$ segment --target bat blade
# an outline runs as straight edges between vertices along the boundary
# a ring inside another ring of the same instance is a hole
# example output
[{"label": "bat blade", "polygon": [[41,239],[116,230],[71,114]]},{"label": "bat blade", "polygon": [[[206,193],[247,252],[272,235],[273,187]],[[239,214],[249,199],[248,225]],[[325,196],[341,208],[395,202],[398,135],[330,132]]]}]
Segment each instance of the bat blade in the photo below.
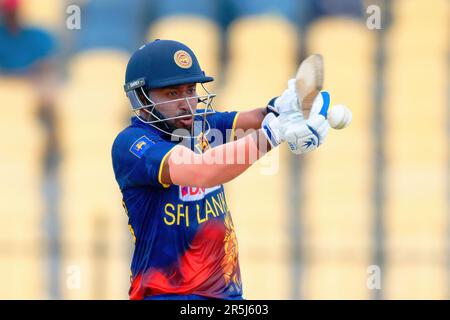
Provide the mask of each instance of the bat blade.
[{"label": "bat blade", "polygon": [[296,79],[296,89],[299,100],[300,108],[302,111],[305,119],[308,119],[312,106],[314,100],[317,95],[321,90],[323,86],[324,75],[323,58],[321,54],[315,54],[310,56],[301,63],[297,72]]}]

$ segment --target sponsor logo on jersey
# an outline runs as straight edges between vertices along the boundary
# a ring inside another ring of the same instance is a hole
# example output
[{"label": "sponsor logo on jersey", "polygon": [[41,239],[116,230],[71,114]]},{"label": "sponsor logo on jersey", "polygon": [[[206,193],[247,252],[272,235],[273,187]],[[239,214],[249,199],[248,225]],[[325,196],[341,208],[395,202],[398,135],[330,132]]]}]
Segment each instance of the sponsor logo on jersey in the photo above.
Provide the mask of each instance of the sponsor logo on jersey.
[{"label": "sponsor logo on jersey", "polygon": [[217,186],[209,188],[187,187],[189,186],[180,186],[179,189],[179,199],[184,202],[189,201],[194,201],[203,199],[206,195],[220,188],[220,186]]}]

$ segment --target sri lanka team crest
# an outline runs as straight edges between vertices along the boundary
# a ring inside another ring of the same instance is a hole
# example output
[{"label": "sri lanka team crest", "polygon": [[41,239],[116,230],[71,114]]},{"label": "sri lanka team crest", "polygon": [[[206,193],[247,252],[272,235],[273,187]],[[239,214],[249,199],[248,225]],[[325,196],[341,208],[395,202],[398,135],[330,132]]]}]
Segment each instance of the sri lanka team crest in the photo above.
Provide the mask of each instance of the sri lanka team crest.
[{"label": "sri lanka team crest", "polygon": [[209,143],[206,137],[203,132],[202,133],[201,132],[197,138],[197,142],[195,146],[196,149],[201,153],[202,153],[206,150],[210,148],[210,147]]},{"label": "sri lanka team crest", "polygon": [[192,65],[192,60],[191,56],[187,52],[183,50],[178,50],[174,55],[174,60],[177,65],[182,68],[186,69],[191,67]]}]

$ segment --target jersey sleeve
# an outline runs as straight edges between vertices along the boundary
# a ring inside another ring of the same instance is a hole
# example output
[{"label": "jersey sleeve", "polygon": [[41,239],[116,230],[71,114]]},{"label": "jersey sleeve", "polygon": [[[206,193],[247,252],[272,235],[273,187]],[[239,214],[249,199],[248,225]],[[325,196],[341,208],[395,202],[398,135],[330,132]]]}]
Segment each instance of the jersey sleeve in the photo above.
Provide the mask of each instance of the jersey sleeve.
[{"label": "jersey sleeve", "polygon": [[128,187],[140,187],[145,186],[162,187],[166,188],[170,186],[161,182],[162,165],[172,149],[176,144],[144,135],[131,138],[122,138],[118,137],[114,143],[112,151],[113,166],[117,182],[122,190]]},{"label": "jersey sleeve", "polygon": [[213,116],[213,127],[221,131],[223,137],[227,137],[224,143],[232,141],[234,138],[236,122],[237,118],[238,118],[239,112],[233,111],[229,112],[216,112]]}]

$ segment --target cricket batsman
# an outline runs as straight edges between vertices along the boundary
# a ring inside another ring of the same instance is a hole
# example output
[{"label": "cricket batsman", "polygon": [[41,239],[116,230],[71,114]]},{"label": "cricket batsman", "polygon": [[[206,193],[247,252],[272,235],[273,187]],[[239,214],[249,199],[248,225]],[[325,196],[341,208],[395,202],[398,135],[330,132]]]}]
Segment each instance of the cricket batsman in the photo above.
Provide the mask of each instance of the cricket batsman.
[{"label": "cricket batsman", "polygon": [[[227,205],[223,184],[236,178],[268,151],[285,142],[289,144],[290,150],[296,154],[311,152],[322,144],[329,130],[329,125],[325,117],[330,103],[321,93],[316,98],[309,118],[305,119],[300,111],[294,80],[289,80],[288,87],[281,96],[271,99],[268,106],[243,112],[216,112],[212,106],[214,95],[208,92],[201,96],[196,90],[214,79],[205,74],[191,49],[179,42],[168,40],[156,40],[139,48],[131,57],[127,65],[124,88],[134,113],[130,125],[118,134],[112,146],[112,160],[115,177],[123,196],[123,204],[129,219],[129,226],[135,242],[135,247],[131,265],[131,286],[129,292],[130,299],[183,299],[190,300],[213,299],[244,299],[238,257],[238,246],[230,211]],[[237,139],[234,134],[238,128],[248,133]]]}]

